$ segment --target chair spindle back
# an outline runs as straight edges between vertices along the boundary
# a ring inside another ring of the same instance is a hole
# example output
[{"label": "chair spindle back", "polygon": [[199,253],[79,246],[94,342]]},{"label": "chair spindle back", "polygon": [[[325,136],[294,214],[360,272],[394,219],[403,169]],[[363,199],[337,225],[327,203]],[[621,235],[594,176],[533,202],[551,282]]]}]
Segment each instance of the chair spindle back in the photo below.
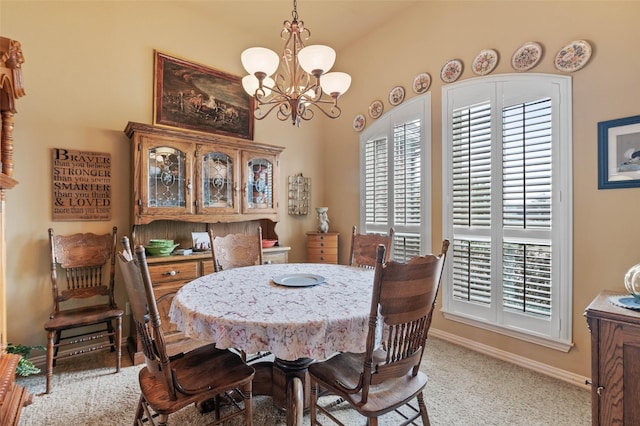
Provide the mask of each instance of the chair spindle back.
[{"label": "chair spindle back", "polygon": [[[362,381],[362,400],[366,403],[369,386],[378,384],[390,378],[402,377],[411,371],[414,376],[418,373],[435,305],[449,241],[444,240],[440,256],[431,254],[412,258],[406,263],[391,261],[385,263],[385,249],[383,245],[378,246],[367,345]],[[376,332],[379,321],[382,326],[382,350],[376,350]]]},{"label": "chair spindle back", "polygon": [[123,236],[122,241],[124,251],[118,254],[118,264],[122,274],[130,304],[132,316],[141,344],[147,367],[164,386],[171,400],[176,400],[176,391],[169,357],[166,350],[166,346],[159,313],[147,264],[144,247],[139,246],[134,249],[135,258],[131,256],[131,250],[128,238]]},{"label": "chair spindle back", "polygon": [[[115,257],[117,234],[117,227],[113,227],[112,234],[97,235],[92,233],[78,233],[71,235],[55,235],[52,228],[48,229],[50,248],[50,267],[54,308],[53,313],[57,314],[60,310],[59,303],[73,298],[87,298],[95,296],[108,296],[110,306],[115,307],[114,291],[115,275]],[[62,279],[58,275],[59,267],[64,273]]]},{"label": "chair spindle back", "polygon": [[370,269],[374,269],[376,265],[376,258],[377,248],[381,243],[385,248],[385,255],[384,262],[386,262],[390,254],[393,240],[394,229],[390,228],[389,233],[385,235],[383,234],[361,234],[357,233],[357,229],[354,225],[352,229],[351,250],[349,260],[349,265]]},{"label": "chair spindle back", "polygon": [[216,272],[245,266],[262,265],[262,227],[258,225],[256,234],[244,234],[236,233],[223,236],[215,236],[213,229],[209,229],[209,233],[212,251],[212,256],[214,264],[214,268]]}]

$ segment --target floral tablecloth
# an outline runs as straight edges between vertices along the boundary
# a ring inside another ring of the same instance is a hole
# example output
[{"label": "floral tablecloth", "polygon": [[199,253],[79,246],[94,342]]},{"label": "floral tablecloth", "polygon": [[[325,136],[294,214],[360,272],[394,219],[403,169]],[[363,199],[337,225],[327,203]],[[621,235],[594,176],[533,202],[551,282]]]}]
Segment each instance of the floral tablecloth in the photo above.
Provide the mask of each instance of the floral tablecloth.
[{"label": "floral tablecloth", "polygon": [[[217,347],[241,349],[248,353],[270,351],[278,358],[291,361],[301,358],[325,359],[339,351],[365,352],[365,347],[374,271],[350,266],[305,263],[301,264],[273,264],[237,268],[203,276],[183,286],[178,292],[172,303],[169,314],[171,321],[189,337],[216,342]],[[288,287],[275,284],[272,279],[289,274],[314,274],[326,278],[326,282],[310,287]]]}]

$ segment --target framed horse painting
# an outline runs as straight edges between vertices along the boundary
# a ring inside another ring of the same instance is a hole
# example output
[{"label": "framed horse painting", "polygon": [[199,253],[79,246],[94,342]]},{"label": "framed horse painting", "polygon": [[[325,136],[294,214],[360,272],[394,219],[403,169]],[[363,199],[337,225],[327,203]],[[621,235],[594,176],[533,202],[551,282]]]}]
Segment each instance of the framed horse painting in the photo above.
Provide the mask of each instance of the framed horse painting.
[{"label": "framed horse painting", "polygon": [[254,99],[245,92],[242,86],[241,78],[206,66],[188,61],[156,50],[154,63],[155,67],[154,82],[154,101],[153,124],[187,130],[219,134],[252,140],[254,126],[253,105]]}]

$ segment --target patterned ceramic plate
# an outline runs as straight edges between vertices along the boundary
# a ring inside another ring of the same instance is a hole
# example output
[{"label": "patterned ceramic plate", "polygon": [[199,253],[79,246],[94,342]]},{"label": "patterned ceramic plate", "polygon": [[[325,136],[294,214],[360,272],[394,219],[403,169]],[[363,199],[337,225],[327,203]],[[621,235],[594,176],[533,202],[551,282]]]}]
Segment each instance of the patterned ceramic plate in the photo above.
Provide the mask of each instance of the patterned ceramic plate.
[{"label": "patterned ceramic plate", "polygon": [[354,117],[353,124],[353,126],[354,130],[358,132],[362,131],[365,126],[366,122],[366,118],[363,114],[359,114]]},{"label": "patterned ceramic plate", "polygon": [[568,72],[573,72],[578,70],[585,66],[591,57],[592,49],[588,42],[581,40],[576,40],[563,47],[557,54],[554,61],[556,68],[561,71]]},{"label": "patterned ceramic plate", "polygon": [[382,101],[378,100],[374,100],[369,107],[368,113],[371,118],[376,119],[380,117],[382,115],[384,107]]},{"label": "patterned ceramic plate", "polygon": [[412,88],[413,88],[414,93],[419,94],[426,92],[429,88],[431,83],[431,77],[429,73],[424,72],[417,75],[414,79]]},{"label": "patterned ceramic plate", "polygon": [[496,66],[498,62],[498,54],[495,50],[491,49],[484,49],[477,55],[472,64],[472,70],[475,74],[480,75],[484,75],[488,74],[493,71]]},{"label": "patterned ceramic plate", "polygon": [[519,71],[526,71],[531,69],[538,64],[542,56],[542,47],[539,43],[533,42],[527,42],[517,49],[514,53],[511,59],[511,65],[514,70]]},{"label": "patterned ceramic plate", "polygon": [[442,68],[440,74],[441,80],[446,83],[451,83],[456,81],[461,75],[463,70],[463,66],[462,62],[458,59],[453,59],[446,62]]},{"label": "patterned ceramic plate", "polygon": [[403,102],[405,95],[405,89],[401,86],[396,86],[390,91],[389,96],[389,103],[394,106],[398,105]]}]

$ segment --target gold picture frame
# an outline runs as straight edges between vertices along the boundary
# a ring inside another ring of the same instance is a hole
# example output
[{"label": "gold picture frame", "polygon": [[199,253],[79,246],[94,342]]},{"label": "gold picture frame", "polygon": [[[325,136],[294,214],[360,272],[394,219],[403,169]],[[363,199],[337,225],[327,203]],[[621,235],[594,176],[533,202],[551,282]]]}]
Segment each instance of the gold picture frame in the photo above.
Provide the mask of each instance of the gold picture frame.
[{"label": "gold picture frame", "polygon": [[245,92],[242,86],[240,77],[154,50],[154,101],[153,124],[187,130],[226,135],[244,139],[253,140],[254,122],[254,99]]}]

